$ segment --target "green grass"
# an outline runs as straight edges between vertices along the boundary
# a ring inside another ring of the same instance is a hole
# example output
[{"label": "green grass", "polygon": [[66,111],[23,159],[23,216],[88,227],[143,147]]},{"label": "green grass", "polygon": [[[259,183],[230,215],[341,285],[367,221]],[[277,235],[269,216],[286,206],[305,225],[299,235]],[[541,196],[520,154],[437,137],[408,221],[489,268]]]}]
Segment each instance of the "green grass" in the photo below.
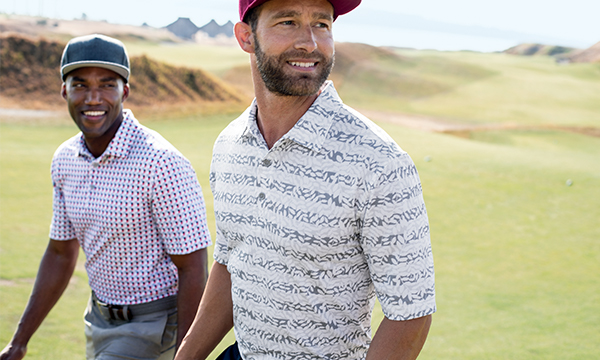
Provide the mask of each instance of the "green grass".
[{"label": "green grass", "polygon": [[[567,133],[519,131],[474,134],[472,139],[457,138],[449,135],[431,134],[387,124],[382,125],[411,155],[419,168],[429,213],[436,270],[438,312],[420,359],[595,359],[600,351],[600,299],[598,273],[600,269],[600,230],[598,226],[600,191],[600,139]],[[66,122],[53,125],[35,125],[1,124],[0,130],[0,343],[7,343],[28,297],[41,255],[45,248],[51,212],[51,186],[49,178],[49,163],[55,146],[76,132],[74,126]],[[67,292],[30,344],[30,359],[82,358],[85,349],[81,317],[89,291],[81,258],[75,277]],[[147,125],[159,131],[192,161],[204,190],[213,234],[212,199],[207,181],[212,144],[217,134],[235,114],[148,121]],[[231,332],[218,349],[223,349],[234,340]],[[565,183],[569,178],[574,182],[569,188]],[[382,314],[377,310],[376,323]]]}]

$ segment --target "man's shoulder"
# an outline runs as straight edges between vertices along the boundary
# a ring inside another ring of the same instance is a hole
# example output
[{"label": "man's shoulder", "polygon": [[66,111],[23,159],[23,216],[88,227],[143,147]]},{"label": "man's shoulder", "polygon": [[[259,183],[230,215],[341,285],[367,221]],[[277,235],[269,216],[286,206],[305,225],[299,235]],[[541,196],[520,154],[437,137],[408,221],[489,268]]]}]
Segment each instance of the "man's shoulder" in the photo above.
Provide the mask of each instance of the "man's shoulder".
[{"label": "man's shoulder", "polygon": [[242,136],[246,132],[248,125],[249,118],[251,111],[253,105],[252,105],[247,109],[235,119],[228,124],[221,132],[216,142],[217,143],[230,140],[234,141]]},{"label": "man's shoulder", "polygon": [[169,158],[173,157],[178,158],[183,156],[179,150],[167,140],[158,132],[137,122],[130,126],[130,134],[127,135],[127,141],[130,143],[132,154],[139,156],[154,157],[165,157]]},{"label": "man's shoulder", "polygon": [[62,143],[55,151],[53,159],[58,160],[66,157],[70,157],[74,155],[78,155],[81,149],[82,138],[82,134],[78,133]]},{"label": "man's shoulder", "polygon": [[244,116],[240,115],[239,117],[233,120],[225,127],[221,133],[221,134],[225,135],[236,136],[241,136],[247,128],[248,118]]},{"label": "man's shoulder", "polygon": [[370,153],[382,156],[396,158],[407,154],[390,135],[378,125],[369,118],[358,111],[349,106],[344,104],[339,110],[330,132],[330,137],[335,140],[346,142],[343,146],[347,147],[349,143],[354,145],[358,151]]}]

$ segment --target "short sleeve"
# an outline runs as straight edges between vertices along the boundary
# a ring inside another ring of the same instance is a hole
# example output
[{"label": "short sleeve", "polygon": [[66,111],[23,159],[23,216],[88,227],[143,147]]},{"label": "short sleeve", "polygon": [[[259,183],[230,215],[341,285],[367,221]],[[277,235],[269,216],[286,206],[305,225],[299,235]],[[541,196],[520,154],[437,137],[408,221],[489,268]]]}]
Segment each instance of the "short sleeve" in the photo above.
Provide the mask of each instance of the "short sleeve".
[{"label": "short sleeve", "polygon": [[166,252],[173,255],[181,255],[188,254],[211,245],[210,233],[207,226],[205,205],[201,188],[194,171],[188,160],[178,154],[171,154],[160,160],[156,175],[156,180],[153,187],[152,206],[154,219],[159,229]]},{"label": "short sleeve", "polygon": [[[227,237],[223,232],[219,226],[219,222],[216,222],[216,236],[214,249],[213,254],[213,259],[217,262],[223,265],[227,265],[229,260],[229,252],[230,248],[229,243]],[[213,194],[218,194],[216,187],[216,181],[217,173],[215,172],[215,168],[214,155],[212,163],[211,161],[210,182],[211,190]],[[215,217],[217,217],[217,211],[215,208]]]},{"label": "short sleeve", "polygon": [[62,241],[65,240],[71,240],[76,238],[76,233],[74,228],[67,215],[65,198],[63,193],[62,184],[62,179],[60,169],[59,161],[56,154],[52,162],[51,170],[51,174],[53,186],[53,214],[50,229],[49,239]]},{"label": "short sleeve", "polygon": [[369,199],[365,208],[362,235],[363,246],[374,286],[385,316],[392,320],[407,320],[428,315],[435,312],[434,270],[427,213],[423,198],[421,185],[415,165],[406,153],[401,153],[386,165],[384,169],[377,177],[369,191]]}]

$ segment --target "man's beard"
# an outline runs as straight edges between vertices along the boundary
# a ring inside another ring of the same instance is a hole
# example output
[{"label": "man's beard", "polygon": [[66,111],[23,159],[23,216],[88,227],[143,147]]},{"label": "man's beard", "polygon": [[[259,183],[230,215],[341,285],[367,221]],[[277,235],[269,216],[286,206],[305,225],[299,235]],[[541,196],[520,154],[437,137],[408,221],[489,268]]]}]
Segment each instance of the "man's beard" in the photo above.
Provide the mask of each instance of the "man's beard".
[{"label": "man's beard", "polygon": [[[315,52],[309,55],[305,52],[299,51],[289,51],[277,56],[268,56],[262,50],[255,35],[255,52],[258,70],[267,89],[276,94],[284,96],[310,96],[318,93],[322,85],[326,81],[330,74],[334,64],[334,56],[328,59],[320,52]],[[301,74],[288,75],[284,72],[284,68],[287,64],[287,59],[293,59],[297,60],[304,59],[310,62],[314,61],[319,63],[322,69],[315,74]]]}]

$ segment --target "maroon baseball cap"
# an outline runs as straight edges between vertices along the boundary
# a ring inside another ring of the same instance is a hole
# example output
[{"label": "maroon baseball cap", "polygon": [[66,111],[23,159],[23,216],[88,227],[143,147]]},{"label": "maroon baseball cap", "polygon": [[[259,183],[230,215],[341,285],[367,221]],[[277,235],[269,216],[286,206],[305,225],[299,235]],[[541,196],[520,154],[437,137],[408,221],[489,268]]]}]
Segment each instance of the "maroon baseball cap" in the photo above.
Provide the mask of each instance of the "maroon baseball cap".
[{"label": "maroon baseball cap", "polygon": [[[327,0],[333,5],[334,11],[334,20],[340,15],[348,13],[357,7],[361,2],[361,0]],[[265,3],[270,0],[239,0],[239,8],[240,20],[243,21],[246,14],[250,9],[257,7]]]}]

